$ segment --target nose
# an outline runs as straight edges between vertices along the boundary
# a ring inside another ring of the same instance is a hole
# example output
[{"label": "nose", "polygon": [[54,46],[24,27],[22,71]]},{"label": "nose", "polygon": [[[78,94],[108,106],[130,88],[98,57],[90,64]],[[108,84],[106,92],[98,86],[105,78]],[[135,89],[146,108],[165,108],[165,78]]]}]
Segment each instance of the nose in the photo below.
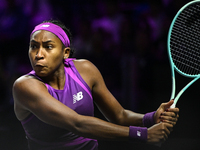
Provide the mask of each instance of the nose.
[{"label": "nose", "polygon": [[35,56],[35,58],[39,60],[39,59],[43,59],[44,58],[43,49],[44,48],[39,48]]}]

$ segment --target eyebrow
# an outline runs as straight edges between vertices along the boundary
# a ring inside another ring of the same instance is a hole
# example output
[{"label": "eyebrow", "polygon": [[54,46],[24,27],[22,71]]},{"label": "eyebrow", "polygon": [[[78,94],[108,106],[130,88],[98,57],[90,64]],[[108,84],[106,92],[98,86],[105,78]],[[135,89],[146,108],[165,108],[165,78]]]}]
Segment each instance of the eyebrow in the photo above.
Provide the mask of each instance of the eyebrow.
[{"label": "eyebrow", "polygon": [[[56,43],[54,41],[50,40],[43,42],[42,43],[46,44],[51,42]],[[29,42],[40,43],[34,40],[32,40]]]}]

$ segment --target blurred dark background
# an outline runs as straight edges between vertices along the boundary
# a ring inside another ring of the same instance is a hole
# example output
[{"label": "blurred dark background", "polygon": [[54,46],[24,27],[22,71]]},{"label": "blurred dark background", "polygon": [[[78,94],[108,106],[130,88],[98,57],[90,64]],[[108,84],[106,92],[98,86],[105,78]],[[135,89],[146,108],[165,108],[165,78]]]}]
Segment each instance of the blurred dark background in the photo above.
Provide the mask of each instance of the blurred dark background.
[{"label": "blurred dark background", "polygon": [[[172,20],[176,13],[189,0],[159,0],[155,1],[141,0],[67,0],[0,0],[0,98],[0,150],[27,150],[27,145],[24,132],[20,123],[16,118],[13,111],[12,84],[18,77],[31,71],[31,67],[28,58],[29,36],[35,25],[40,24],[43,20],[56,19],[62,20],[71,31],[73,35],[73,46],[76,52],[74,57],[87,59],[94,63],[99,69],[102,74],[109,89],[121,104],[125,108],[136,112],[145,113],[156,110],[162,102],[168,102],[171,92],[171,75],[167,52],[167,36],[169,27]],[[99,150],[127,150],[131,149],[138,150],[155,150],[159,149],[168,150],[193,150],[200,149],[199,110],[200,105],[199,96],[200,81],[198,81],[187,90],[180,99],[177,106],[180,108],[180,117],[178,122],[168,140],[160,147],[139,143],[99,141]],[[178,91],[189,81],[177,74]],[[101,119],[105,119],[96,108],[95,115]]]}]

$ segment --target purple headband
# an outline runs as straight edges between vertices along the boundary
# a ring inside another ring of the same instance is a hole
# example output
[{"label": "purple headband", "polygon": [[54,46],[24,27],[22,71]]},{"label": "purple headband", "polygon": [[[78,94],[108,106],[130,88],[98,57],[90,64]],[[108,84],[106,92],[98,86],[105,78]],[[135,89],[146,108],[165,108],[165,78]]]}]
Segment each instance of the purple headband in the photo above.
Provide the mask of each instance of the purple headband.
[{"label": "purple headband", "polygon": [[50,32],[56,35],[62,42],[66,47],[69,47],[70,45],[70,41],[67,35],[62,28],[52,23],[46,22],[48,23],[43,23],[36,26],[32,32],[31,35],[36,31],[41,30],[45,30]]}]

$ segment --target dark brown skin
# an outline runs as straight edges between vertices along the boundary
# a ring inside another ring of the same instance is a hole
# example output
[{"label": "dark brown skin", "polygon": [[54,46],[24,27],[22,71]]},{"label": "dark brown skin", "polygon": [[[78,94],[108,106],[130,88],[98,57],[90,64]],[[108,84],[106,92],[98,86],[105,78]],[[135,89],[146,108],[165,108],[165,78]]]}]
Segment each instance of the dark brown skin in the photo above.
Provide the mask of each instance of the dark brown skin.
[{"label": "dark brown skin", "polygon": [[[127,110],[122,107],[111,93],[110,93],[105,84],[101,74],[97,68],[93,64],[87,60],[74,60],[75,66],[82,77],[91,89],[94,101],[103,114],[110,122],[104,121],[94,117],[80,115],[51,96],[48,91],[44,83],[33,77],[25,75],[16,80],[13,86],[14,108],[16,115],[19,120],[23,120],[31,113],[32,113],[45,123],[69,130],[81,136],[95,139],[114,140],[129,140],[129,126],[142,126],[142,119],[144,115]],[[31,37],[30,41],[29,56],[31,64],[37,75],[54,88],[57,89],[64,89],[65,78],[63,59],[68,58],[69,56],[70,48],[68,47],[62,50],[62,44],[59,38],[50,32],[41,30],[35,32]],[[148,129],[148,143],[156,144],[165,141],[172,130],[178,119],[179,108],[171,108],[167,110],[173,103],[173,99],[170,102],[161,104],[154,116],[156,124]]]}]

